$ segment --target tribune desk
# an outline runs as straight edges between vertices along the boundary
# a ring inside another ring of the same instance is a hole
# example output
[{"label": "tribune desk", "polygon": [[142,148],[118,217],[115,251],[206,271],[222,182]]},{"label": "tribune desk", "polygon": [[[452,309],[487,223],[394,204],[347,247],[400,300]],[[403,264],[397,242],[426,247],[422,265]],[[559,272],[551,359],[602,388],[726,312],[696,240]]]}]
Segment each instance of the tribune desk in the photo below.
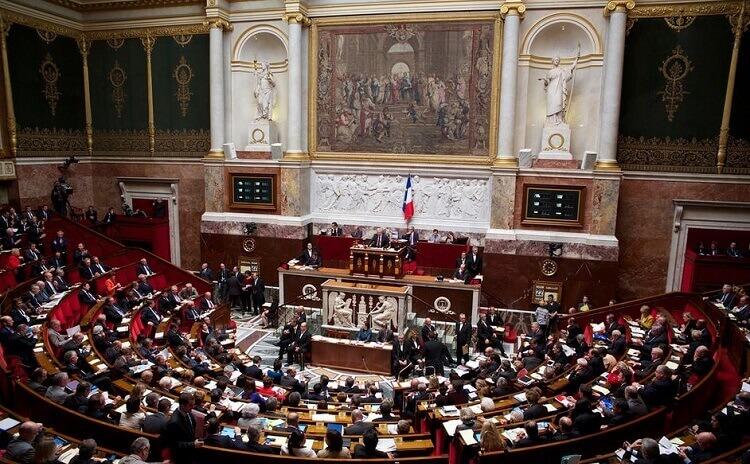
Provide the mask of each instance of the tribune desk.
[{"label": "tribune desk", "polygon": [[385,248],[376,248],[359,245],[355,245],[350,248],[350,252],[349,259],[350,263],[349,268],[351,274],[357,276],[378,276],[384,278],[400,279],[404,273],[403,264],[406,253],[406,248],[397,249]]},{"label": "tribune desk", "polygon": [[382,344],[371,342],[359,342],[347,339],[336,339],[317,335],[312,337],[311,350],[312,364],[317,366],[337,368],[359,372],[375,373],[385,375],[390,375],[392,346],[388,344]]}]

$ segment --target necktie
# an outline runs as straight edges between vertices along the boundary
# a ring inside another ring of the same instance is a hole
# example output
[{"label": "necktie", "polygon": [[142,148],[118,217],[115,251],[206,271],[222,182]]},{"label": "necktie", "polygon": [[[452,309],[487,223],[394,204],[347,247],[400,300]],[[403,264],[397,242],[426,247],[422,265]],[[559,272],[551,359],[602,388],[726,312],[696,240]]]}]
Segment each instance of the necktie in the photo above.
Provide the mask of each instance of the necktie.
[{"label": "necktie", "polygon": [[105,272],[103,268],[100,264],[98,264],[96,265],[100,272],[103,273]]},{"label": "necktie", "polygon": [[381,235],[378,235],[377,246],[380,247],[381,245]]},{"label": "necktie", "polygon": [[210,300],[206,300],[208,304],[208,309],[213,308],[214,305],[212,301]]},{"label": "necktie", "polygon": [[88,271],[93,277],[94,273],[89,265],[88,270]]}]

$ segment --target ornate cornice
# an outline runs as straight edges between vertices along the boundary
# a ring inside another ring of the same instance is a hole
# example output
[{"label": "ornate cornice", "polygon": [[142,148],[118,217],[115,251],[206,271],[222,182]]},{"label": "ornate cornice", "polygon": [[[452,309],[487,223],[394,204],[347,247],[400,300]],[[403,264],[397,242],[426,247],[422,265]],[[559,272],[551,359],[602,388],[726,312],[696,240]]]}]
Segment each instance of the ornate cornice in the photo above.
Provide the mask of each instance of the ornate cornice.
[{"label": "ornate cornice", "polygon": [[636,5],[635,0],[611,0],[606,3],[604,14],[607,15],[611,14],[613,12],[627,12],[633,9]]},{"label": "ornate cornice", "polygon": [[231,23],[225,19],[221,18],[211,18],[204,21],[203,25],[208,29],[214,28],[218,28],[227,31],[233,30],[233,27]]},{"label": "ornate cornice", "polygon": [[130,0],[126,1],[108,0],[104,0],[96,2],[81,2],[74,0],[46,0],[52,3],[77,11],[90,11],[113,10],[144,8],[154,8],[201,4],[203,0]]},{"label": "ornate cornice", "polygon": [[517,15],[523,17],[524,13],[526,10],[526,6],[523,2],[517,1],[508,1],[503,4],[500,9],[500,13],[503,18],[508,15]]},{"label": "ornate cornice", "polygon": [[654,5],[637,5],[629,11],[628,15],[632,18],[639,18],[687,16],[714,15],[721,15],[725,14],[732,15],[739,13],[742,7],[743,1],[735,0],[727,1],[705,1],[689,3],[674,3]]},{"label": "ornate cornice", "polygon": [[8,10],[0,10],[0,16],[2,14],[3,22],[9,25],[15,23],[41,30],[52,32],[64,36],[77,38],[82,32],[82,31],[41,19]]}]

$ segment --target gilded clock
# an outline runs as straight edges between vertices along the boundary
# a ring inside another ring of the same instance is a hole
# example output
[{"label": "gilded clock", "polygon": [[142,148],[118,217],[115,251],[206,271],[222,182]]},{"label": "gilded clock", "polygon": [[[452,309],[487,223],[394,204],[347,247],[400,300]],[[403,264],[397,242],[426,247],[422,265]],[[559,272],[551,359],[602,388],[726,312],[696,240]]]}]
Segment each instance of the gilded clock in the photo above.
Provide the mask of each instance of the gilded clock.
[{"label": "gilded clock", "polygon": [[245,252],[251,253],[255,250],[256,246],[256,242],[254,238],[248,238],[243,241],[242,246]]},{"label": "gilded clock", "polygon": [[558,269],[558,265],[554,260],[550,259],[545,259],[541,265],[541,271],[543,275],[548,276],[552,276],[556,273]]}]

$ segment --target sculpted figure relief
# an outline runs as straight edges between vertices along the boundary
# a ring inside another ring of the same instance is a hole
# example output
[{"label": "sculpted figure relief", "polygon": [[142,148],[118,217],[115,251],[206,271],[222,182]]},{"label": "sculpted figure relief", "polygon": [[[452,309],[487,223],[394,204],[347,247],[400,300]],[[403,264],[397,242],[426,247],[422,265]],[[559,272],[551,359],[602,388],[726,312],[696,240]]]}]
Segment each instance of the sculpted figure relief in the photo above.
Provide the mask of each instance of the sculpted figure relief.
[{"label": "sculpted figure relief", "polygon": [[388,298],[382,295],[378,297],[378,302],[375,307],[370,313],[373,328],[379,329],[384,329],[389,328],[392,322],[394,322],[397,312],[397,303],[392,297]]},{"label": "sculpted figure relief", "polygon": [[268,62],[261,62],[259,71],[256,71],[257,80],[256,87],[254,91],[254,95],[257,107],[257,115],[256,120],[271,120],[272,108],[273,108],[275,83],[273,76],[270,70],[270,66]]},{"label": "sculpted figure relief", "polygon": [[353,311],[351,307],[352,302],[351,299],[345,299],[346,294],[338,293],[333,300],[333,324],[338,326],[347,327],[354,327],[352,319]]}]

